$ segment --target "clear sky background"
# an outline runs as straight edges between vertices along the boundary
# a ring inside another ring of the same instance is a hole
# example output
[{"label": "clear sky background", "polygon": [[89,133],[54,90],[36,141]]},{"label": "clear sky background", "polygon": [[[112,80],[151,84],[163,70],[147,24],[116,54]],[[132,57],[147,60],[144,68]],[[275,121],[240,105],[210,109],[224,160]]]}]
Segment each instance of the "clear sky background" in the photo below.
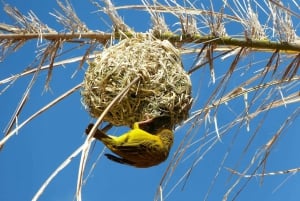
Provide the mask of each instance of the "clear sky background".
[{"label": "clear sky background", "polygon": [[[85,110],[80,101],[81,97],[79,90],[42,114],[20,130],[18,134],[10,139],[0,153],[0,201],[16,201],[31,200],[42,184],[57,167],[74,151],[84,142],[85,138],[84,130],[89,123],[94,121]],[[249,133],[243,125],[235,140],[236,127],[225,135],[221,142],[217,143],[194,168],[187,180],[179,181],[191,166],[207,149],[210,144],[206,145],[200,150],[196,149],[204,144],[195,141],[201,138],[206,128],[194,128],[195,144],[189,148],[163,190],[167,200],[174,201],[198,201],[204,199],[219,169],[219,174],[207,200],[221,200],[224,194],[234,182],[237,176],[232,176],[224,167],[234,168],[236,164],[240,163],[239,170],[246,168],[251,159],[274,134],[290,113],[299,108],[299,102],[270,111],[248,151],[243,156],[243,150],[248,143],[263,115],[259,116],[251,121]],[[170,161],[188,130],[189,124],[175,131],[175,143],[171,151],[169,159],[161,165],[146,169],[139,169],[114,163],[102,157],[96,162],[96,166],[83,187],[83,200],[94,201],[98,200],[113,201],[149,201],[154,199],[160,181]],[[47,72],[41,73],[30,95],[27,103],[19,118],[19,122],[23,121],[36,111],[72,87],[82,82],[87,64],[72,78],[72,74],[79,68],[77,63],[59,67],[54,69],[49,91],[44,90]],[[251,180],[236,200],[248,201],[252,200],[279,201],[283,200],[296,201],[300,200],[300,177],[298,173],[264,177],[264,184],[260,183],[260,176]],[[299,117],[277,143],[268,160],[266,171],[270,172],[295,168],[299,167]],[[80,157],[77,156],[51,183],[40,198],[41,201],[74,200],[78,170]],[[27,76],[17,80],[2,94],[2,90],[8,85],[0,85],[0,127],[2,132],[5,128],[31,78]],[[13,74],[21,72],[35,60],[37,41],[30,41],[19,50],[8,56],[4,61],[0,61],[0,81]],[[32,10],[39,18],[43,22],[58,31],[64,30],[49,13],[59,8],[55,1],[29,1],[7,0],[6,3],[16,7],[24,14]],[[110,27],[101,20],[110,22],[105,15],[91,12],[98,10],[88,1],[72,1],[75,11],[91,30],[109,31]],[[210,79],[208,66],[192,75],[193,93],[195,100],[192,111],[199,109],[205,104],[214,87]],[[265,61],[246,70],[245,66],[250,60],[258,62],[271,54],[260,53],[244,59],[239,64],[239,69],[228,85],[229,89],[251,76],[256,72],[264,67]],[[120,10],[119,14],[124,17],[125,22],[136,31],[145,31],[149,29],[150,19],[148,12]],[[218,123],[220,127],[229,122],[235,114],[243,109],[243,97],[229,103],[219,112]],[[87,165],[86,174],[95,162],[105,146],[97,142],[94,147]],[[216,79],[226,72],[232,59],[215,62]],[[187,55],[183,57],[183,62],[186,69],[191,67],[195,55]],[[68,53],[59,58],[60,60],[81,55],[84,49]],[[14,23],[0,10],[0,23]],[[118,128],[110,131],[110,133],[121,134],[125,128]],[[222,168],[218,169],[224,157],[230,148],[229,154]],[[174,18],[170,16],[165,18],[172,26]],[[114,0],[115,5],[124,5],[123,1]],[[140,4],[140,1],[126,1],[130,4]],[[226,30],[229,32],[242,34],[242,31]],[[235,192],[248,180],[243,178],[244,181]],[[300,27],[295,25],[295,30]],[[234,145],[231,144],[235,138]]]}]

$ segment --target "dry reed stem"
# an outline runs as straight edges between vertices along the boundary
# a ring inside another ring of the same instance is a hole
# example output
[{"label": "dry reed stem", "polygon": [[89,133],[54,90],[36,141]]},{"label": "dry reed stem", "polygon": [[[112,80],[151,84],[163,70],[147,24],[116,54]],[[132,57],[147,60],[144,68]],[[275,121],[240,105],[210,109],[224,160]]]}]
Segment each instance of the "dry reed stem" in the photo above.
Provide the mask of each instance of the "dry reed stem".
[{"label": "dry reed stem", "polygon": [[82,146],[83,146],[79,167],[77,184],[76,193],[76,199],[80,201],[82,200],[81,193],[82,190],[83,176],[87,160],[92,141],[94,140],[93,136],[99,126],[103,120],[104,117],[107,113],[117,102],[117,101],[121,101],[122,97],[127,93],[132,85],[136,84],[140,77],[138,76],[128,84],[110,103],[97,120],[89,133],[85,141]]},{"label": "dry reed stem", "polygon": [[32,201],[37,201],[40,197],[51,182],[70,162],[78,155],[83,151],[84,147],[84,145],[82,145],[74,151],[69,157],[67,157],[65,161],[64,161],[57,167],[40,187],[38,191],[35,194],[32,199]]},{"label": "dry reed stem", "polygon": [[16,126],[16,128],[9,132],[0,142],[0,147],[2,147],[6,142],[6,141],[19,131],[21,128],[27,124],[32,120],[37,117],[41,114],[46,111],[57,103],[65,98],[70,95],[77,90],[82,86],[82,83],[80,83],[63,94],[52,101],[50,102],[46,105],[33,114],[25,120],[19,125]]},{"label": "dry reed stem", "polygon": [[248,174],[244,174],[242,173],[227,167],[224,169],[226,169],[232,173],[245,178],[258,177],[270,176],[286,174],[294,174],[300,171],[300,167],[291,169],[275,171],[271,172],[257,173],[256,173],[252,175]]},{"label": "dry reed stem", "polygon": [[[231,49],[237,47],[243,47],[252,48],[255,50],[263,51],[274,50],[279,50],[286,54],[296,54],[300,52],[300,43],[284,43],[267,40],[246,40],[242,38],[236,38],[228,36],[224,37],[204,36],[196,35],[192,36],[188,35],[182,35],[167,33],[154,36],[159,39],[172,41],[170,42],[175,43],[177,42],[182,43],[197,43],[201,44],[213,41],[212,44],[220,46],[220,48]],[[100,32],[91,32],[87,33],[43,33],[43,39],[48,40],[61,40],[72,43],[73,42],[83,41],[87,39],[90,40],[95,40],[102,44],[106,44],[113,36],[117,39],[121,36],[108,33]],[[0,40],[23,41],[34,39],[38,39],[39,35],[34,33],[31,33],[22,35],[18,34],[0,34]],[[128,37],[132,37],[132,33],[123,33]],[[137,35],[149,35],[138,33]]]}]

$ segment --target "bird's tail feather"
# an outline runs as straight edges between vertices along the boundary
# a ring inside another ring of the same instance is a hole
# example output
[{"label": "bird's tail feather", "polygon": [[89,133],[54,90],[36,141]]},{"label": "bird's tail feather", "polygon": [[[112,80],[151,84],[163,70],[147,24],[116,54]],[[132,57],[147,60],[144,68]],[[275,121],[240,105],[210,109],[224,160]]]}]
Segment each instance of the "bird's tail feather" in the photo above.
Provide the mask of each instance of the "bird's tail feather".
[{"label": "bird's tail feather", "polygon": [[[93,136],[95,138],[101,141],[103,140],[101,139],[107,138],[111,138],[111,137],[107,135],[102,131],[98,129],[97,129]],[[89,124],[85,131],[86,134],[88,135],[92,128],[93,128],[94,124]]]}]

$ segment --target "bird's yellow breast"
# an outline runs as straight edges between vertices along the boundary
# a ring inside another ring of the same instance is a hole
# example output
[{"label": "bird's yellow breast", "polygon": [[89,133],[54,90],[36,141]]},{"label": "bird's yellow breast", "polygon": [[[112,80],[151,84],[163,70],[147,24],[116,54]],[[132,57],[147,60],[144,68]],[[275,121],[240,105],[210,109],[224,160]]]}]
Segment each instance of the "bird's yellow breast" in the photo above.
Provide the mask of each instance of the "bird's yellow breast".
[{"label": "bird's yellow breast", "polygon": [[138,144],[144,141],[146,141],[157,144],[161,146],[162,146],[162,143],[160,138],[158,137],[160,136],[153,135],[145,131],[138,128],[135,128],[118,137],[114,137],[114,139],[118,145],[125,145],[123,144],[129,145],[133,145]]}]

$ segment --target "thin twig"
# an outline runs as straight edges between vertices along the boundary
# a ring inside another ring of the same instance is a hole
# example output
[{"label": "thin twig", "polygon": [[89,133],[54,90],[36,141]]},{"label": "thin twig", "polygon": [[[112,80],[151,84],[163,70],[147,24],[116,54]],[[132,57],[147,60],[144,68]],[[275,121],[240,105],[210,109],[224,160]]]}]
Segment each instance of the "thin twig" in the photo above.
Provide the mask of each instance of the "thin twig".
[{"label": "thin twig", "polygon": [[124,94],[126,94],[131,86],[137,82],[140,78],[141,77],[137,77],[127,85],[111,102],[106,108],[103,112],[99,117],[91,130],[88,135],[83,145],[82,144],[83,148],[80,161],[78,175],[76,193],[76,199],[79,201],[83,200],[82,199],[81,196],[81,192],[83,180],[83,175],[87,160],[89,151],[93,140],[93,136],[95,133],[97,129],[97,128],[101,123],[103,119],[107,113],[115,103],[116,105],[117,101],[120,101],[120,98],[124,97]]},{"label": "thin twig", "polygon": [[82,83],[80,83],[63,94],[46,105],[33,114],[24,121],[13,130],[6,135],[0,142],[0,147],[4,145],[9,138],[10,138],[15,134],[24,126],[32,120],[48,109],[55,105],[57,103],[65,98],[70,95],[81,87]]}]

